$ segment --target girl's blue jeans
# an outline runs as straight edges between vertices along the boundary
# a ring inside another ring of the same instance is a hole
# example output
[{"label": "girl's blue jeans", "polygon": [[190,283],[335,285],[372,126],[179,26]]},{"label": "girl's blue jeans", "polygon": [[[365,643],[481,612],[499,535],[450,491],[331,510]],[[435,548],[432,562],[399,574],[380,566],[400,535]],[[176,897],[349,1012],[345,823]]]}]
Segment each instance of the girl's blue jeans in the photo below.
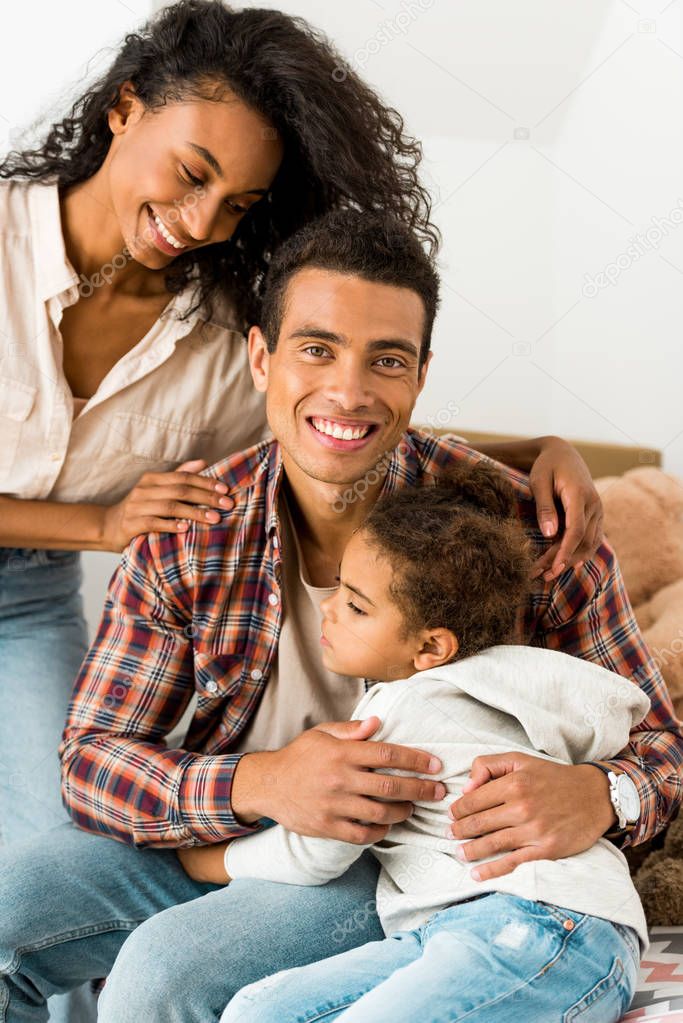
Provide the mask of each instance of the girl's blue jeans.
[{"label": "girl's blue jeans", "polygon": [[307,966],[287,970],[243,988],[223,1012],[221,1023],[304,1023],[340,1021],[347,1023],[484,1023],[617,1023],[631,1004],[638,974],[639,942],[635,931],[596,917],[501,893],[491,893],[450,907],[433,915],[420,929],[403,931]]}]

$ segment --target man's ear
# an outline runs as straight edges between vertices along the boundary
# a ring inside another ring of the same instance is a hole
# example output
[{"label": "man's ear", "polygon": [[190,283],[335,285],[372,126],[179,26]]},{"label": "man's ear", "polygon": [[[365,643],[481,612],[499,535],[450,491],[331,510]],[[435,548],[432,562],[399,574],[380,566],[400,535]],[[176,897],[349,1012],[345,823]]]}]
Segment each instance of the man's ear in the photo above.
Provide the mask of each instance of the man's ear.
[{"label": "man's ear", "polygon": [[268,386],[270,354],[268,350],[266,340],[260,328],[255,325],[250,328],[247,341],[249,362],[252,377],[256,390],[262,393],[266,392]]},{"label": "man's ear", "polygon": [[108,123],[113,135],[123,135],[130,125],[138,122],[144,113],[144,105],[137,95],[134,84],[128,79],[119,88],[119,97],[116,105],[108,111]]},{"label": "man's ear", "polygon": [[443,628],[423,630],[420,636],[421,644],[418,652],[412,660],[416,671],[427,670],[449,662],[456,656],[459,648],[458,639],[451,630]]}]

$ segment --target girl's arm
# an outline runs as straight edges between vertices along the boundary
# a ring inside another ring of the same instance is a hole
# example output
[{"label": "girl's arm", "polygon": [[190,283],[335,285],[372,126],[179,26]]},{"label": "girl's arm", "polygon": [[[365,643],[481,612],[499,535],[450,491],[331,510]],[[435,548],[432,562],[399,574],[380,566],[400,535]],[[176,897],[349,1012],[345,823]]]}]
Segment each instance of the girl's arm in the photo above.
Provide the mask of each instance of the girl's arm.
[{"label": "girl's arm", "polygon": [[299,835],[278,824],[251,835],[211,845],[175,849],[176,853],[187,874],[194,880],[205,883],[225,884],[234,879],[247,877],[298,885],[319,886],[343,874],[369,846],[352,844],[330,839]]}]

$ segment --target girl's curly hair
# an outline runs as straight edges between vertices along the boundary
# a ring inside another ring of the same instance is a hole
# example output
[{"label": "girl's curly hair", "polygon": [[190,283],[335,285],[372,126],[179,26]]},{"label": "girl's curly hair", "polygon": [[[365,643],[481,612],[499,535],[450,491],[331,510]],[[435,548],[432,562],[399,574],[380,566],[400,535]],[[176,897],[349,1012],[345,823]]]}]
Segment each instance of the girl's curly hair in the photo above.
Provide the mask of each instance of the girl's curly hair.
[{"label": "girl's curly hair", "polygon": [[51,126],[40,148],[10,152],[0,163],[0,177],[54,182],[65,188],[90,178],[102,165],[112,140],[106,114],[117,104],[121,84],[131,80],[140,99],[150,109],[187,98],[216,98],[216,85],[230,89],[271,123],[284,140],[284,158],[268,196],[253,205],[229,241],[196,249],[176,257],[166,272],[166,285],[170,293],[179,293],[198,275],[195,307],[220,293],[230,301],[241,331],[258,322],[264,278],[272,254],[280,243],[305,223],[335,207],[392,213],[415,231],[434,256],[440,244],[440,232],[430,221],[431,201],[417,174],[422,155],[420,143],[404,133],[403,118],[360,79],[325,36],[302,19],[269,9],[234,9],[218,0],[182,0],[162,10],[138,31],[128,34],[110,68],[74,103],[69,115]]},{"label": "girl's curly hair", "polygon": [[516,513],[514,490],[501,474],[488,463],[458,465],[431,486],[405,488],[376,504],[361,528],[368,543],[390,562],[393,572],[390,594],[402,614],[404,639],[421,629],[448,628],[457,636],[459,647],[456,659],[466,658],[490,646],[512,641],[518,613],[527,595],[532,558],[531,548]]}]

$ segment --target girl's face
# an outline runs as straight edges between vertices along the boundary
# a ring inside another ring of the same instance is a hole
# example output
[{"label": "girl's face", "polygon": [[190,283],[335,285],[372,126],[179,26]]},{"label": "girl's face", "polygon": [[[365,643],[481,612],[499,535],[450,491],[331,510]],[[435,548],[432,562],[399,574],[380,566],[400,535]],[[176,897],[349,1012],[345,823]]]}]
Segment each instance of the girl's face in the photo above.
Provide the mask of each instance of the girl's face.
[{"label": "girl's face", "polygon": [[322,602],[321,640],[324,664],[328,669],[341,674],[387,681],[408,677],[418,670],[416,660],[423,645],[423,634],[401,638],[402,618],[390,595],[390,586],[393,573],[388,560],[379,554],[376,547],[368,543],[364,531],[358,530],[347,544],[340,567],[339,586],[336,592]]},{"label": "girl's face", "polygon": [[224,89],[215,100],[202,99],[171,103],[148,111],[130,88],[123,87],[119,104],[108,116],[113,138],[106,163],[112,207],[124,243],[133,259],[151,269],[162,269],[186,250],[229,240],[244,215],[271,186],[283,156],[283,143],[271,125],[262,116]]}]

